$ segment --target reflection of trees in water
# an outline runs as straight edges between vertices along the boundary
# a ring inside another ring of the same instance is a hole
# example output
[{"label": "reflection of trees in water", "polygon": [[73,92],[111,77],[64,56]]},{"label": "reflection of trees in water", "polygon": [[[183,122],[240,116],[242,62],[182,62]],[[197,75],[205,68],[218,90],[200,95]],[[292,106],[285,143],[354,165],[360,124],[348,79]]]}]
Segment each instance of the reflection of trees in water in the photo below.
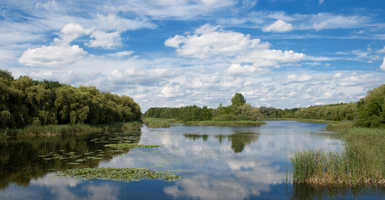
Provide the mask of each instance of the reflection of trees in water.
[{"label": "reflection of trees in water", "polygon": [[[118,143],[120,138],[129,136],[132,143],[139,143],[141,132],[127,134],[101,134],[96,135],[42,138],[33,138],[13,140],[3,141],[0,144],[0,188],[5,188],[11,183],[15,183],[19,185],[27,186],[31,179],[35,179],[43,176],[52,171],[57,171],[75,167],[96,167],[100,161],[110,160],[115,155],[128,152],[128,150],[119,152],[105,149],[104,145],[108,143]],[[98,153],[99,159],[90,159],[91,153]],[[43,155],[53,155],[53,158],[48,159]],[[54,157],[62,155],[67,155],[67,157],[63,157],[59,159]],[[73,163],[80,159],[80,163]]]},{"label": "reflection of trees in water", "polygon": [[183,137],[185,137],[194,141],[202,139],[203,141],[207,141],[208,137],[208,135],[206,134],[199,134],[191,133],[187,133],[183,135],[185,136]]},{"label": "reflection of trees in water", "polygon": [[239,153],[243,151],[246,145],[250,144],[258,140],[259,136],[260,135],[254,132],[238,132],[230,135],[217,135],[215,136],[221,144],[225,138],[226,139],[230,141],[231,141],[231,147],[235,153]]},{"label": "reflection of trees in water", "polygon": [[[236,133],[229,135],[216,135],[215,138],[217,138],[220,144],[226,139],[231,142],[231,147],[235,153],[239,153],[243,151],[246,145],[250,144],[258,140],[259,134],[258,134],[254,132],[236,132]],[[183,135],[188,139],[190,139],[194,141],[202,139],[203,141],[207,141],[209,135],[205,134],[204,134],[187,133]]]},{"label": "reflection of trees in water", "polygon": [[334,185],[324,186],[320,186],[305,184],[293,184],[293,193],[291,199],[295,200],[320,199],[337,199],[346,197],[350,195],[350,194],[356,198],[368,192],[375,192],[378,194],[378,198],[381,199],[385,197],[385,186],[359,186],[355,187],[347,186],[340,186]]}]

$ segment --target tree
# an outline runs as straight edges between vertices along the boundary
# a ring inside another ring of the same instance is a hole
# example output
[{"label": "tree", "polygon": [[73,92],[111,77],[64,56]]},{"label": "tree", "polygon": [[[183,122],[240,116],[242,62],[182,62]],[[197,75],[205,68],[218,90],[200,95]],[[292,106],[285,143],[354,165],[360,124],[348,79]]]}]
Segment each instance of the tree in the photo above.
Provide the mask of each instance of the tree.
[{"label": "tree", "polygon": [[232,98],[231,100],[232,104],[232,106],[241,106],[245,104],[246,102],[246,101],[243,95],[239,93],[236,93]]},{"label": "tree", "polygon": [[369,92],[367,96],[358,103],[358,119],[356,123],[357,126],[372,127],[381,127],[385,126],[385,84],[383,85],[370,91]]}]

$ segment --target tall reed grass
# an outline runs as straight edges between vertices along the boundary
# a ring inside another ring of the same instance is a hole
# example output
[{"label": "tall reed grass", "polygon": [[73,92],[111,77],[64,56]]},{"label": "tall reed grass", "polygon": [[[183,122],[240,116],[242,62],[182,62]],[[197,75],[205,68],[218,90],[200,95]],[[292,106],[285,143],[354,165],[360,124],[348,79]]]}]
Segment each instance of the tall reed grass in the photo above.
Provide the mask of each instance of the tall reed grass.
[{"label": "tall reed grass", "polygon": [[332,126],[336,129],[338,129],[342,132],[336,136],[341,137],[345,142],[345,151],[341,153],[309,152],[304,152],[296,153],[292,160],[294,168],[293,175],[293,179],[294,183],[300,183],[321,184],[319,185],[330,184],[356,185],[365,184],[378,184],[385,185],[385,129],[357,128],[347,128],[349,124],[341,124]]}]

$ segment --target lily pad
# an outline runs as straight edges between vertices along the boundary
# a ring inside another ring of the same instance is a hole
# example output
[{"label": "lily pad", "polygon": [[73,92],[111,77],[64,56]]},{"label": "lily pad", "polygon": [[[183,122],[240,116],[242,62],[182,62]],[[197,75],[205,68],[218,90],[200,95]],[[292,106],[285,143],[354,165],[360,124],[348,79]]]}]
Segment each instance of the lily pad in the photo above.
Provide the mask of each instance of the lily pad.
[{"label": "lily pad", "polygon": [[177,176],[170,172],[165,171],[163,172],[154,171],[149,169],[135,168],[80,168],[76,169],[70,169],[60,172],[59,175],[65,176],[69,176],[79,178],[92,180],[93,179],[113,180],[118,181],[128,181],[126,182],[135,181],[139,181],[145,179],[157,179],[170,181],[174,181],[180,178],[180,176]]}]

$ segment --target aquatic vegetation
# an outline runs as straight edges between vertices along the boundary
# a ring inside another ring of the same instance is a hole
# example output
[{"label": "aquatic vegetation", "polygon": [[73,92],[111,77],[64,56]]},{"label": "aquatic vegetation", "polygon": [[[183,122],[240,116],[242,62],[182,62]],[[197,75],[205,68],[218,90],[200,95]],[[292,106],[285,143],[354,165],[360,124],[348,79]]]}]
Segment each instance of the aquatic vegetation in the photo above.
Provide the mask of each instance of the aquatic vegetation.
[{"label": "aquatic vegetation", "polygon": [[144,118],[143,121],[147,127],[148,126],[150,128],[170,128],[173,123],[177,123],[177,121],[173,119],[154,118],[153,118]]},{"label": "aquatic vegetation", "polygon": [[104,132],[102,128],[84,124],[75,124],[73,125],[44,125],[46,126],[34,125],[28,126],[21,129],[14,129],[9,131],[8,134],[10,135],[14,135],[18,137],[31,136],[53,136],[68,135],[66,136],[73,135],[80,135],[94,133],[99,133]]},{"label": "aquatic vegetation", "polygon": [[266,124],[265,122],[261,121],[191,121],[187,122],[184,122],[184,125],[189,126],[260,126]]},{"label": "aquatic vegetation", "polygon": [[351,125],[346,123],[344,124],[335,124],[329,127],[341,131],[341,132],[335,136],[343,139],[346,143],[344,152],[340,153],[310,152],[304,152],[298,153],[291,159],[294,167],[293,178],[295,183],[326,184],[343,184],[348,185],[371,184],[385,184],[385,129],[357,128],[345,128]]},{"label": "aquatic vegetation", "polygon": [[124,143],[121,143],[117,144],[106,144],[105,147],[116,149],[125,149],[142,148],[153,148],[160,147],[160,145],[148,145],[132,144]]},{"label": "aquatic vegetation", "polygon": [[101,179],[105,180],[126,181],[128,182],[133,181],[139,181],[145,179],[157,179],[170,181],[174,181],[180,178],[180,176],[177,176],[172,173],[167,171],[163,172],[154,171],[149,169],[135,168],[79,168],[75,169],[71,169],[65,170],[59,173],[59,175],[68,176],[85,179]]}]

